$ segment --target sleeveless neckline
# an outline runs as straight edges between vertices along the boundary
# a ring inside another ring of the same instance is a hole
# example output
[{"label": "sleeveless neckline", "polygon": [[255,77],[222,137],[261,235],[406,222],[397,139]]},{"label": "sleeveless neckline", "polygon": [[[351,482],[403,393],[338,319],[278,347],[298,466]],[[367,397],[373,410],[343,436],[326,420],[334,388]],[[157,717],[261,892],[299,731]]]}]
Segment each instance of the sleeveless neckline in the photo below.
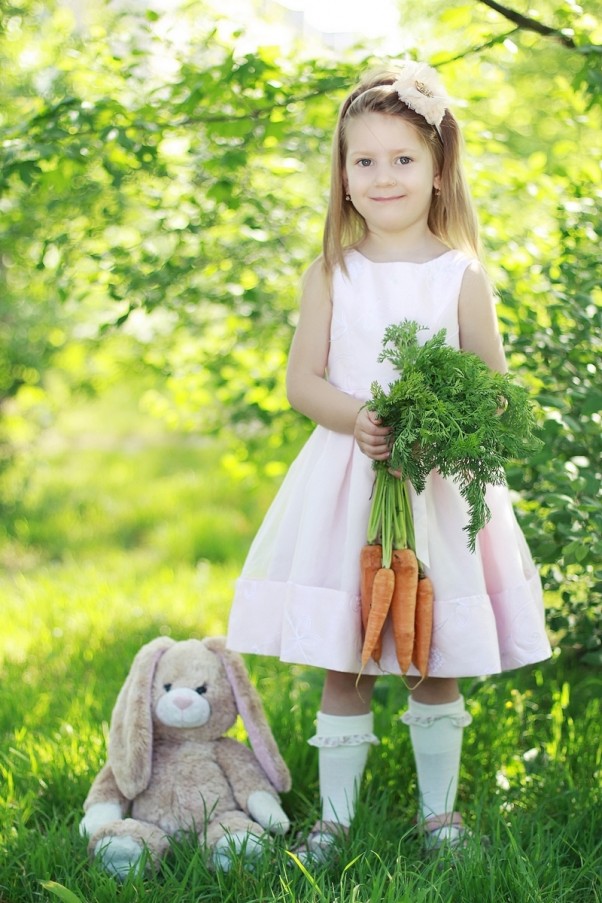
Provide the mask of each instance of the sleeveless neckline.
[{"label": "sleeveless neckline", "polygon": [[425,266],[441,260],[450,254],[457,253],[457,249],[449,249],[438,256],[425,261],[412,261],[406,260],[392,261],[375,261],[368,257],[357,249],[354,248],[349,251],[350,254],[355,254],[363,260],[374,265],[386,265],[391,264],[398,265]]}]

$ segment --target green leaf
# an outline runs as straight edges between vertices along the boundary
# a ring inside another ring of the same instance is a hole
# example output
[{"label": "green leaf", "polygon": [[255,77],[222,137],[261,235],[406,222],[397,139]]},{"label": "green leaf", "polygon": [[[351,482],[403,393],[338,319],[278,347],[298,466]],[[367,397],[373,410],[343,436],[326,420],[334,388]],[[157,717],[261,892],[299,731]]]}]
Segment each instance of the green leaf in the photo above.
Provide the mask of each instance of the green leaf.
[{"label": "green leaf", "polygon": [[593,666],[602,666],[602,649],[597,651],[591,652],[586,653],[581,659],[582,662]]},{"label": "green leaf", "polygon": [[564,559],[568,563],[581,563],[590,555],[590,547],[580,540],[574,540],[562,549]]},{"label": "green leaf", "polygon": [[602,393],[595,389],[591,389],[587,394],[581,407],[581,413],[585,416],[601,412],[602,410]]},{"label": "green leaf", "polygon": [[207,190],[206,195],[207,197],[222,203],[227,203],[231,201],[235,186],[233,182],[225,179],[221,179],[215,183]]},{"label": "green leaf", "polygon": [[39,881],[43,888],[53,894],[66,903],[85,903],[85,901],[67,888],[57,882],[51,881]]}]

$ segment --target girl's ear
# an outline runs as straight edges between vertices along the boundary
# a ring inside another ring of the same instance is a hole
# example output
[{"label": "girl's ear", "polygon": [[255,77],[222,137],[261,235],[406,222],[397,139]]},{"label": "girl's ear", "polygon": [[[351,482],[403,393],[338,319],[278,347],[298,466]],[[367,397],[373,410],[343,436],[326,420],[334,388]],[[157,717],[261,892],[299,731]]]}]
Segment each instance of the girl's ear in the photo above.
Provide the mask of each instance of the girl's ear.
[{"label": "girl's ear", "polygon": [[434,177],[433,186],[433,188],[438,192],[441,188],[441,178],[440,174],[436,174]]}]

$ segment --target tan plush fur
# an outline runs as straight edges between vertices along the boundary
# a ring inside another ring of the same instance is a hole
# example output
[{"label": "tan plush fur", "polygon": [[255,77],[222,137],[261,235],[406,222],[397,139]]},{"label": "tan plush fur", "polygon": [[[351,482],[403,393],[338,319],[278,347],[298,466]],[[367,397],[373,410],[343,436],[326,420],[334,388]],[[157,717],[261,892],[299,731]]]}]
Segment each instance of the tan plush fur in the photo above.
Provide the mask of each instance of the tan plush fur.
[{"label": "tan plush fur", "polygon": [[[90,836],[89,849],[111,873],[121,877],[143,860],[146,849],[149,861],[157,866],[169,847],[169,837],[183,831],[193,831],[214,855],[214,862],[226,868],[233,850],[258,849],[253,841],[267,830],[282,834],[288,829],[288,820],[280,805],[278,793],[290,789],[290,775],[269,728],[259,696],[251,684],[241,657],[225,649],[222,637],[178,642],[161,636],[140,649],[116,701],[111,721],[107,762],[94,781],[84,805],[81,833]],[[254,750],[225,734],[241,714]]]}]

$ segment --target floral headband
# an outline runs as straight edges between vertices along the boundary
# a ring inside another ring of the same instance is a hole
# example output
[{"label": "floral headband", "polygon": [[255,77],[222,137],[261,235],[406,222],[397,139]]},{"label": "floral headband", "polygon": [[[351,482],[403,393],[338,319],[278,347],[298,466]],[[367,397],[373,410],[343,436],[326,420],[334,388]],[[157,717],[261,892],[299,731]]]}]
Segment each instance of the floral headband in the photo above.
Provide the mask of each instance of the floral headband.
[{"label": "floral headband", "polygon": [[427,64],[411,61],[404,61],[401,65],[399,77],[392,85],[402,102],[419,114],[430,124],[436,127],[437,131],[441,136],[440,125],[449,103],[449,99],[436,71]]}]

